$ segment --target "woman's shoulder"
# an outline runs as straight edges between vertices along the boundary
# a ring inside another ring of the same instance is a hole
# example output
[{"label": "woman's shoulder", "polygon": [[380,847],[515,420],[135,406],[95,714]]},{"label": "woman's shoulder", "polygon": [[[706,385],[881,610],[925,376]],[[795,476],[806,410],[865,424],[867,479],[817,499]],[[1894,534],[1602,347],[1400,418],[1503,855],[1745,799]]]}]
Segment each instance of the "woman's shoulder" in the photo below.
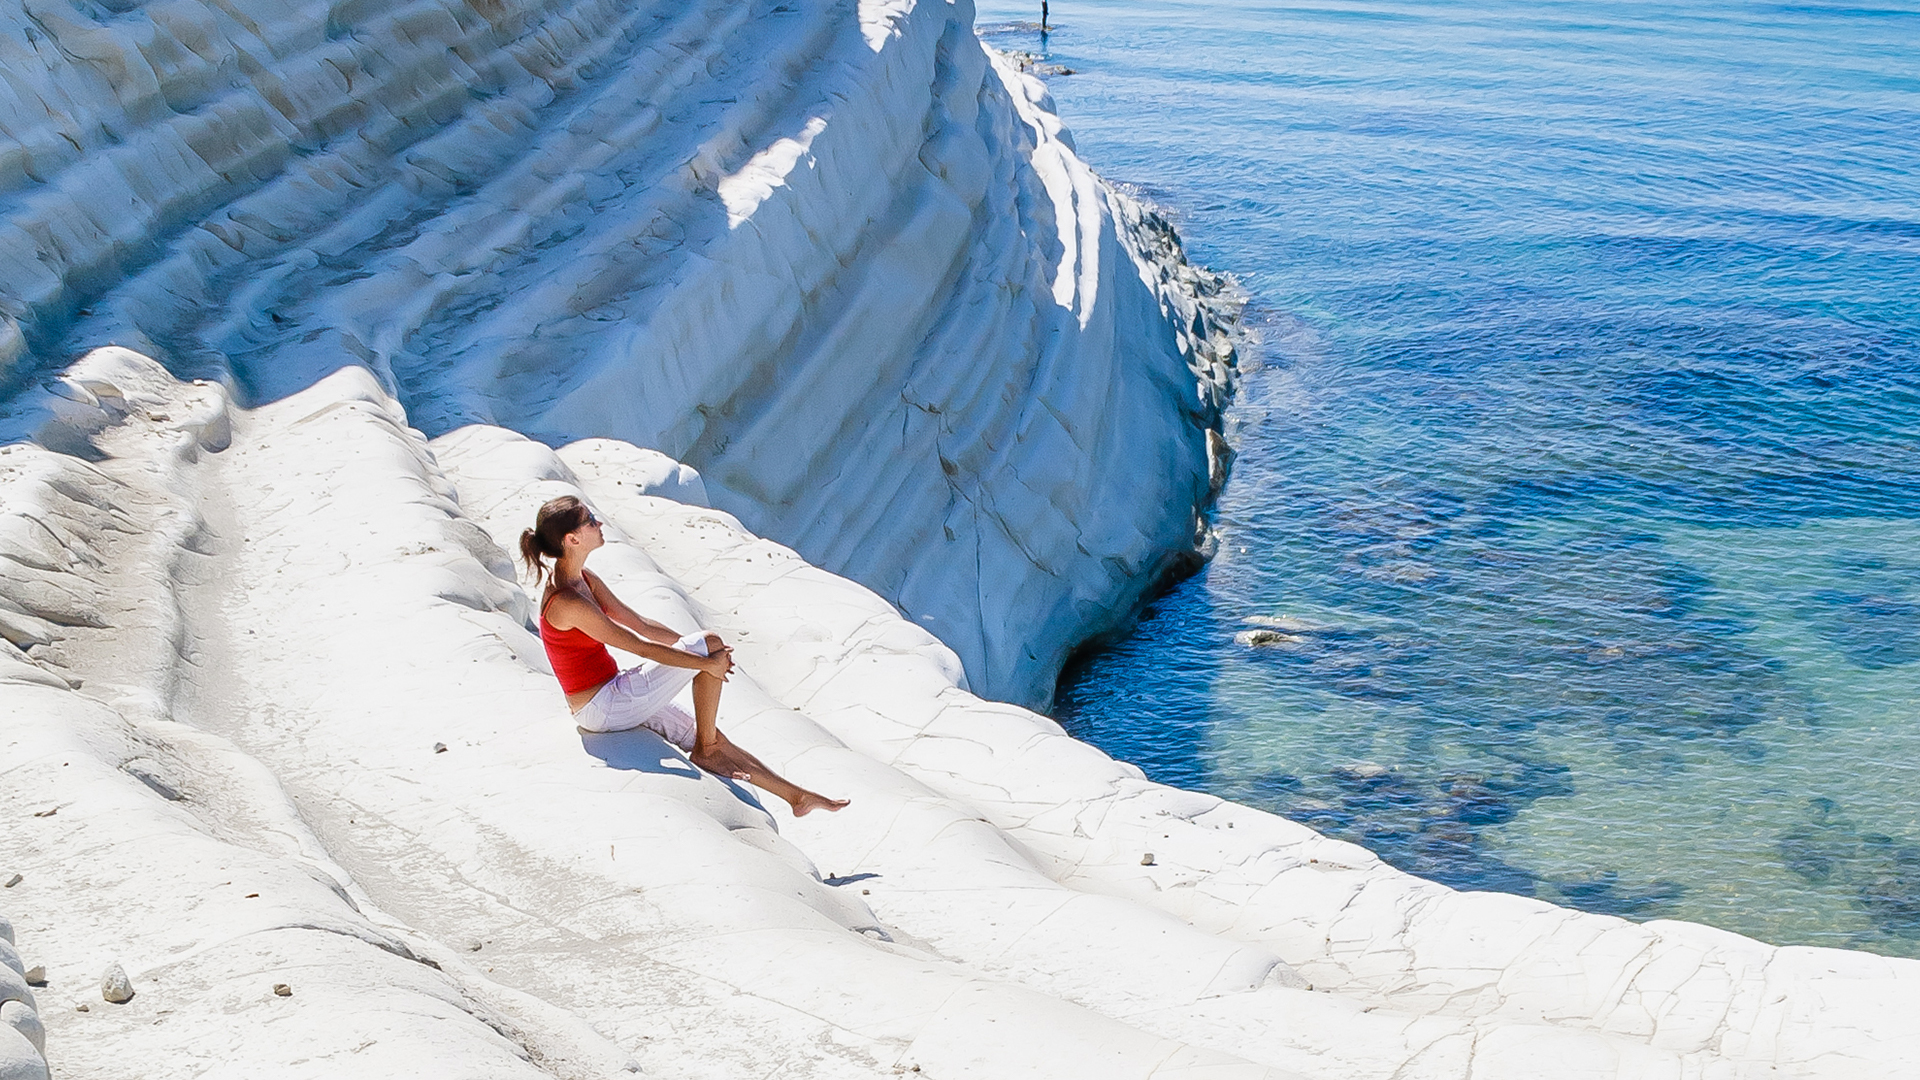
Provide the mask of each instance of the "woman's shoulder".
[{"label": "woman's shoulder", "polygon": [[550,582],[545,588],[540,603],[540,613],[544,619],[550,610],[563,613],[569,610],[579,610],[578,605],[589,605],[590,601],[582,593],[579,589]]},{"label": "woman's shoulder", "polygon": [[597,607],[604,608],[614,601],[612,592],[601,577],[583,566],[582,571],[585,597],[590,597],[590,601]]}]

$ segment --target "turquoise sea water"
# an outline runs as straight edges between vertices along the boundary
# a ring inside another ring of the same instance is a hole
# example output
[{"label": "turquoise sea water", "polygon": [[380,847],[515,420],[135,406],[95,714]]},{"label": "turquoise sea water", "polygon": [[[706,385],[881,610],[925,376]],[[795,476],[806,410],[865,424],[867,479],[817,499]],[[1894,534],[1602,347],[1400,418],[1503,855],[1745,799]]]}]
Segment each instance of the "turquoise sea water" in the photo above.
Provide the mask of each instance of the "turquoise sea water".
[{"label": "turquoise sea water", "polygon": [[[1154,606],[1134,636],[1068,672],[1057,712],[1069,729],[1165,780],[1261,805],[1368,846],[1399,866],[1463,888],[1502,889],[1635,918],[1688,917],[1763,938],[1920,956],[1920,8],[1732,3],[1191,3],[1174,0],[1062,0],[1043,43],[1032,4],[981,6],[983,37],[1075,71],[1049,80],[1084,158],[1173,212],[1195,258],[1242,279],[1264,344],[1246,374],[1230,432],[1241,457],[1216,513],[1220,556]],[[1270,630],[1267,645],[1234,643],[1247,630]]]}]

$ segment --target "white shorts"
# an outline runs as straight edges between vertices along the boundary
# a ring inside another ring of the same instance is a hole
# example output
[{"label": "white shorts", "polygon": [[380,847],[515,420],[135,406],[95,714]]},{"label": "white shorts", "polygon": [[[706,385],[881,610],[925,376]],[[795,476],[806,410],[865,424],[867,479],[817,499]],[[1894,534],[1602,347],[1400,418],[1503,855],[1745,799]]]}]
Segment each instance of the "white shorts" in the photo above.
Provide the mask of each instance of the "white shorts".
[{"label": "white shorts", "polygon": [[[691,683],[697,670],[670,666],[644,659],[639,664],[618,673],[573,715],[578,727],[585,732],[611,732],[643,727],[653,731],[683,750],[691,750],[695,743],[696,721],[689,711],[673,702],[675,697]],[[707,656],[706,631],[702,630],[683,636],[674,644],[677,648],[702,656]]]}]

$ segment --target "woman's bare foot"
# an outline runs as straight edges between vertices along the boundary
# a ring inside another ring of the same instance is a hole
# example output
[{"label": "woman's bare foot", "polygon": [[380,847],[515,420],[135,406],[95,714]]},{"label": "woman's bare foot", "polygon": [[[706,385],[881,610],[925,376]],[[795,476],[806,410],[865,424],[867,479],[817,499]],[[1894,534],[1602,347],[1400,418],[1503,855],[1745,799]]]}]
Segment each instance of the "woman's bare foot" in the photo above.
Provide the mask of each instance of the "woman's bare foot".
[{"label": "woman's bare foot", "polygon": [[823,809],[831,812],[839,810],[849,805],[850,799],[831,799],[813,792],[801,791],[796,799],[790,803],[794,817],[801,817],[817,809]]}]

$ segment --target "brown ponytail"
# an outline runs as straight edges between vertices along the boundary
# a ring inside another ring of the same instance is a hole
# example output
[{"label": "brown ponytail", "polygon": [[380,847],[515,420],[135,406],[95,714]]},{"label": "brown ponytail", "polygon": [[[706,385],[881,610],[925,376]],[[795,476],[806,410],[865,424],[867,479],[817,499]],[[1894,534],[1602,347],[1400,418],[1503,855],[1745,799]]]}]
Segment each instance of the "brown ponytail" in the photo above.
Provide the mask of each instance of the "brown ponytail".
[{"label": "brown ponytail", "polygon": [[542,557],[558,560],[563,552],[562,541],[566,535],[584,525],[590,515],[585,505],[576,496],[566,495],[548,501],[538,511],[535,527],[522,531],[519,544],[522,559],[538,585],[548,572]]}]

